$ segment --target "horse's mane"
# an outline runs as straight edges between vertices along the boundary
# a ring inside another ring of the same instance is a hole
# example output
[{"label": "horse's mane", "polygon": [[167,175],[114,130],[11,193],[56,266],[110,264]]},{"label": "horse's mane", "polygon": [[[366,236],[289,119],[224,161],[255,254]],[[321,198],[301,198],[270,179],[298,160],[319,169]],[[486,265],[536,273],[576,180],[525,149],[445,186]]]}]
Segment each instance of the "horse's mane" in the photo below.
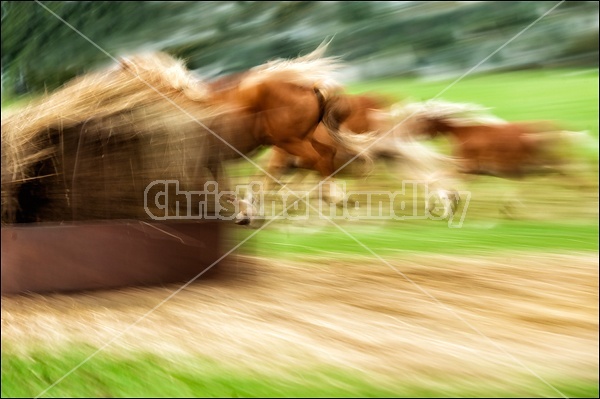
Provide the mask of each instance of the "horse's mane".
[{"label": "horse's mane", "polygon": [[429,100],[424,102],[397,103],[391,106],[391,111],[394,118],[400,122],[405,120],[409,121],[422,119],[443,121],[446,123],[456,126],[487,125],[494,125],[507,123],[506,121],[497,117],[489,112],[489,108],[478,104],[470,103],[457,103],[440,100]]},{"label": "horse's mane", "polygon": [[154,52],[152,53],[143,53],[121,58],[120,65],[123,69],[131,71],[144,81],[150,84],[154,83],[164,87],[169,87],[181,91],[189,98],[195,100],[204,100],[208,94],[208,88],[206,84],[195,76],[187,69],[183,60],[175,58],[163,52]]},{"label": "horse's mane", "polygon": [[224,91],[232,89],[239,86],[240,82],[248,75],[248,71],[242,71],[220,76],[208,81],[207,84],[208,89],[214,92]]},{"label": "horse's mane", "polygon": [[343,86],[334,79],[334,73],[343,66],[338,57],[324,57],[324,54],[330,42],[320,44],[317,49],[306,55],[293,59],[275,59],[253,68],[249,71],[247,76],[243,79],[242,84],[245,87],[256,85],[268,79],[278,80],[296,84],[303,86],[317,87],[322,91],[324,96],[328,98],[328,93],[334,92],[340,90]]}]

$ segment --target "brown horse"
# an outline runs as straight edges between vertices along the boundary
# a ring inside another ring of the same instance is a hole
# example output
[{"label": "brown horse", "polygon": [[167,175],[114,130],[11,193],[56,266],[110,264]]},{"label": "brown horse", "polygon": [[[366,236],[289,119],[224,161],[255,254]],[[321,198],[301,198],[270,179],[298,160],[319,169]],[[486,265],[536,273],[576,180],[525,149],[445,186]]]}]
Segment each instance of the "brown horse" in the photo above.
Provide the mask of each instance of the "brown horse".
[{"label": "brown horse", "polygon": [[[262,145],[275,146],[288,153],[302,158],[304,163],[322,174],[322,178],[329,178],[335,171],[333,162],[337,147],[356,150],[356,141],[351,137],[339,133],[339,125],[349,114],[349,106],[344,96],[340,95],[341,85],[332,79],[332,72],[340,66],[334,58],[322,58],[327,45],[323,45],[312,53],[294,60],[276,60],[254,68],[248,71],[224,77],[208,83],[209,89],[214,102],[222,101],[237,108],[237,112],[232,115],[232,124],[235,129],[243,130],[244,140],[241,150]],[[324,134],[316,134],[315,130],[322,125]]]},{"label": "brown horse", "polygon": [[[578,190],[593,187],[584,176],[590,169],[582,163],[578,163],[574,153],[568,153],[574,149],[573,145],[591,139],[586,133],[565,131],[554,122],[544,121],[531,121],[509,122],[489,114],[484,107],[474,104],[465,104],[431,100],[421,103],[396,105],[394,113],[399,120],[403,120],[403,133],[416,137],[431,139],[439,135],[447,137],[452,147],[452,152],[459,163],[459,172],[465,175],[485,175],[525,182],[524,177],[553,174],[567,178],[567,186],[574,185]],[[512,217],[515,205],[522,206],[518,200],[509,197],[501,209],[502,213]]]},{"label": "brown horse", "polygon": [[561,130],[556,124],[548,121],[533,121],[509,122],[482,112],[487,109],[474,104],[451,103],[442,101],[429,101],[422,103],[412,103],[396,109],[397,117],[405,119],[404,130],[411,135],[431,139],[439,135],[446,135],[451,142],[453,153],[460,161],[460,171],[465,174],[488,175],[506,178],[520,178],[528,174],[552,172],[562,173],[560,167],[565,161],[556,156],[556,148],[567,139],[578,134]]},{"label": "brown horse", "polygon": [[[339,147],[358,154],[357,144],[353,138],[339,133],[339,124],[349,115],[349,107],[344,97],[339,95],[342,86],[333,79],[333,72],[341,66],[337,59],[322,57],[328,45],[324,44],[308,55],[291,60],[274,60],[246,71],[220,78],[210,82],[188,81],[184,82],[185,87],[195,87],[202,84],[203,94],[201,99],[213,105],[224,104],[228,109],[224,117],[216,118],[208,128],[213,134],[205,148],[205,156],[210,158],[209,169],[215,178],[221,175],[221,161],[243,157],[252,162],[248,156],[261,146],[275,146],[288,153],[301,158],[306,166],[318,171],[324,179],[330,178],[333,185],[334,157]],[[319,125],[323,129],[318,135],[315,131]],[[241,218],[240,223],[248,223],[247,218]],[[368,154],[362,154],[360,158],[365,159]]]},{"label": "brown horse", "polygon": [[333,79],[333,72],[341,66],[337,59],[322,57],[328,45],[324,44],[306,56],[290,60],[274,60],[244,72],[224,77],[212,82],[184,82],[188,86],[203,85],[206,95],[201,99],[212,104],[225,104],[230,110],[224,118],[220,118],[213,130],[217,139],[227,145],[218,147],[218,160],[242,157],[260,146],[276,146],[292,154],[300,157],[321,173],[324,178],[328,177],[334,172],[333,159],[336,149],[322,140],[315,138],[312,134],[322,121],[328,133],[336,142],[352,147],[352,140],[338,133],[339,123],[344,120],[348,113],[347,106],[336,93],[343,87]]}]

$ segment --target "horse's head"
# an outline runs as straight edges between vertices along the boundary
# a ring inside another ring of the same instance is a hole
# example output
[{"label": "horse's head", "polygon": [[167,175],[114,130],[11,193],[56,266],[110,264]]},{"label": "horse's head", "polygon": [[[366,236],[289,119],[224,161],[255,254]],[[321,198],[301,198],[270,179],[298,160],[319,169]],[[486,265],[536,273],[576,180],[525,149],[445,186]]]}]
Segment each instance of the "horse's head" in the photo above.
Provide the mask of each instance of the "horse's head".
[{"label": "horse's head", "polygon": [[395,124],[395,131],[412,139],[431,139],[437,136],[439,131],[438,126],[438,121],[435,116],[430,114],[427,110],[424,103],[397,102],[390,107],[390,113]]}]

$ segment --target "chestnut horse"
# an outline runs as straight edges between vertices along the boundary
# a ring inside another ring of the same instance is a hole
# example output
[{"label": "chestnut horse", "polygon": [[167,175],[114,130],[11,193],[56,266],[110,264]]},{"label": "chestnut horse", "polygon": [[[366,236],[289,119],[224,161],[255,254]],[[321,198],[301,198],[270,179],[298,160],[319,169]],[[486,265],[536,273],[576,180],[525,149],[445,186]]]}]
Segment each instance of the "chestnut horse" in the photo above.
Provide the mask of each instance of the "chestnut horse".
[{"label": "chestnut horse", "polygon": [[[213,134],[206,146],[204,157],[210,159],[208,168],[218,181],[222,174],[220,162],[243,157],[252,162],[248,155],[261,146],[275,146],[295,156],[301,157],[306,165],[318,171],[324,180],[330,178],[333,185],[334,159],[338,146],[358,155],[359,147],[353,138],[339,133],[339,124],[349,115],[348,105],[339,93],[343,87],[334,80],[333,73],[342,66],[335,57],[323,57],[328,42],[307,55],[291,60],[274,60],[240,73],[223,77],[211,82],[188,79],[182,83],[182,88],[197,88],[202,85],[202,96],[198,99],[213,105],[223,104],[228,110],[223,117],[217,118],[207,127]],[[314,134],[319,125],[324,126],[324,136]],[[242,218],[241,223],[247,223],[248,219]],[[368,154],[362,154],[360,158],[365,159]]]},{"label": "chestnut horse", "polygon": [[547,121],[532,121],[508,122],[487,113],[484,107],[474,104],[453,103],[442,101],[429,101],[422,103],[414,103],[396,107],[396,116],[405,118],[404,128],[409,135],[431,139],[441,134],[449,138],[455,156],[459,159],[461,172],[466,174],[481,175],[490,175],[505,178],[520,178],[528,174],[552,172],[562,173],[560,166],[565,162],[554,153],[558,146],[565,143],[569,138],[581,135],[576,132],[567,132],[561,129],[554,123]]},{"label": "chestnut horse", "polygon": [[[531,121],[509,122],[491,115],[486,108],[476,104],[454,103],[436,100],[431,100],[426,102],[397,105],[393,106],[396,117],[405,121],[403,129],[407,135],[429,139],[442,135],[448,138],[454,155],[459,163],[459,172],[468,175],[485,175],[522,181],[528,176],[553,174],[568,177],[568,185],[574,185],[579,189],[586,189],[592,186],[584,177],[584,173],[589,170],[585,164],[577,164],[573,153],[569,154],[573,144],[591,140],[585,132],[573,132],[562,130],[556,123],[547,121]],[[515,204],[521,203],[510,197],[500,210],[504,213],[511,216]]]}]

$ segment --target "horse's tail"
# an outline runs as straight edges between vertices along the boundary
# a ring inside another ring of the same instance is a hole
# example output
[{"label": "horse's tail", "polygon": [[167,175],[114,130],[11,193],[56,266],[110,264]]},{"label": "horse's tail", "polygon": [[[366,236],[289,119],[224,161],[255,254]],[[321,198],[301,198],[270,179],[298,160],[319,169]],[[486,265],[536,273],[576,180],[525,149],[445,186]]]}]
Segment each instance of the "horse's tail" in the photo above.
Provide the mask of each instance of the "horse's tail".
[{"label": "horse's tail", "polygon": [[359,134],[345,130],[341,127],[342,123],[350,116],[351,110],[351,105],[347,97],[343,95],[334,95],[322,101],[323,107],[321,123],[323,123],[332,139],[349,153],[371,165],[372,161],[370,148],[378,138],[380,132],[368,132]]}]

